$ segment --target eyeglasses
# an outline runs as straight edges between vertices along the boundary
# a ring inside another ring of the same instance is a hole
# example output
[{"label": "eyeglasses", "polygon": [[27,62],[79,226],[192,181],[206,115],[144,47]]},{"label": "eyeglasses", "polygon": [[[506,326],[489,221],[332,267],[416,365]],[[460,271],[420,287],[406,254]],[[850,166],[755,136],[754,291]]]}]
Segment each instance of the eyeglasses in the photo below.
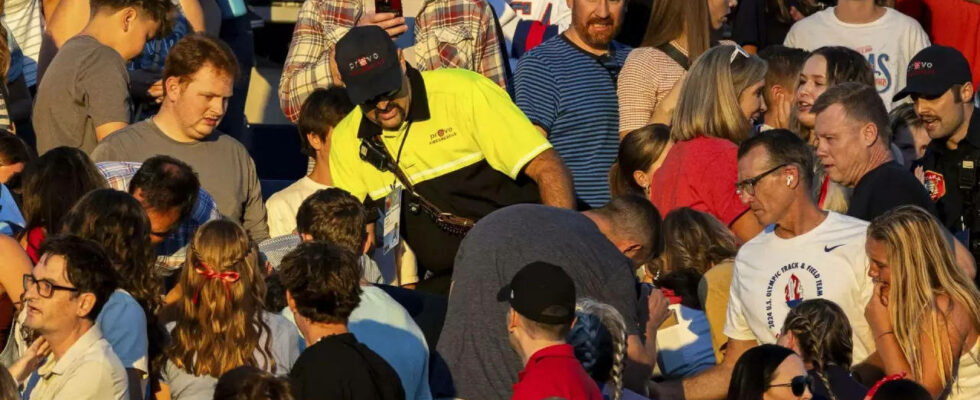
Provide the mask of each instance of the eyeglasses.
[{"label": "eyeglasses", "polygon": [[31,274],[23,274],[23,287],[26,293],[30,287],[36,285],[40,296],[44,298],[51,298],[55,290],[62,290],[74,292],[80,291],[76,288],[56,285],[47,280],[43,279],[39,280]]},{"label": "eyeglasses", "polygon": [[770,174],[788,165],[789,164],[781,164],[756,176],[740,181],[735,184],[735,188],[736,194],[740,196],[746,194],[753,196],[755,195],[755,185],[765,177]]},{"label": "eyeglasses", "polygon": [[793,377],[790,383],[768,385],[767,389],[774,387],[790,387],[794,396],[802,396],[806,390],[812,388],[813,378],[808,375],[802,375],[800,376]]},{"label": "eyeglasses", "polygon": [[734,62],[738,55],[741,55],[748,59],[750,56],[741,46],[736,44],[734,49],[730,57],[730,65]]}]

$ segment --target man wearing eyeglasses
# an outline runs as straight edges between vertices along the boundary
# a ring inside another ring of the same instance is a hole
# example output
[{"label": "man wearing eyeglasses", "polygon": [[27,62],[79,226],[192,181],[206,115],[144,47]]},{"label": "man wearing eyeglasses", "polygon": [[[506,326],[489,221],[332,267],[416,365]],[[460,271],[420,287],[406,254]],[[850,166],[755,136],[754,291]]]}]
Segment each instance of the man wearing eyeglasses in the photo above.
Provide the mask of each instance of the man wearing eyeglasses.
[{"label": "man wearing eyeglasses", "polygon": [[467,225],[497,209],[513,204],[542,202],[548,205],[569,208],[573,206],[570,174],[549,142],[539,134],[502,88],[479,74],[463,69],[443,69],[420,72],[406,65],[403,57],[382,29],[371,26],[354,28],[337,43],[335,60],[352,103],[359,106],[336,126],[330,140],[329,168],[334,185],[349,192],[356,198],[383,206],[386,226],[399,233],[417,256],[420,278],[427,271],[432,273],[416,288],[443,294],[448,292],[454,258]]},{"label": "man wearing eyeglasses", "polygon": [[[129,398],[126,370],[94,321],[109,297],[116,288],[116,282],[110,261],[101,248],[93,242],[73,236],[59,236],[48,239],[41,249],[41,258],[31,274],[24,276],[25,326],[38,332],[50,348],[51,355],[33,372],[11,367],[12,375],[26,386],[22,396],[26,400],[42,400],[67,398],[78,399],[121,400]],[[31,372],[26,382],[21,379]]]},{"label": "man wearing eyeglasses", "polygon": [[869,263],[865,250],[867,222],[839,214],[820,210],[811,195],[814,182],[814,156],[808,144],[788,130],[777,129],[761,133],[743,142],[738,151],[738,181],[734,189],[760,223],[768,228],[740,248],[735,260],[724,332],[729,339],[723,361],[717,366],[684,381],[686,400],[724,398],[735,363],[744,352],[757,345],[775,343],[789,310],[805,300],[823,298],[837,303],[844,311],[853,326],[853,358],[856,363],[863,361],[875,350],[871,332],[864,315],[864,309],[873,291],[873,286],[867,273]]}]

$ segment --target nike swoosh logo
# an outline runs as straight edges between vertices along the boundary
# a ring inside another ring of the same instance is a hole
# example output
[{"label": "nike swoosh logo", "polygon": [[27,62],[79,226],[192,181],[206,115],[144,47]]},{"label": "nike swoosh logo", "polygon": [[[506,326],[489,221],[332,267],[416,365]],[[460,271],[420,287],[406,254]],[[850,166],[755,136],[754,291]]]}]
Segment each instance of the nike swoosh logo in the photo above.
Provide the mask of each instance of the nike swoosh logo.
[{"label": "nike swoosh logo", "polygon": [[843,246],[843,244],[842,244],[831,247],[825,246],[824,250],[829,253],[839,247]]}]

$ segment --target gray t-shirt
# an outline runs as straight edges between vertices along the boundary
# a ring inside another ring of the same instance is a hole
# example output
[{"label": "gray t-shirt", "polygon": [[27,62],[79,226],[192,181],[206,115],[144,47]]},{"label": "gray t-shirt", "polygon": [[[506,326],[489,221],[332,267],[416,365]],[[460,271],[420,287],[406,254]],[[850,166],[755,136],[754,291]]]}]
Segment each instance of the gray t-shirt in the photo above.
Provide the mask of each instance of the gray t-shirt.
[{"label": "gray t-shirt", "polygon": [[123,59],[115,50],[82,33],[65,42],[46,70],[45,77],[39,84],[32,117],[34,129],[37,133],[37,150],[41,154],[55,147],[64,146],[79,148],[89,154],[97,145],[95,127],[112,122],[130,122],[129,76]]},{"label": "gray t-shirt", "polygon": [[[263,312],[261,317],[269,327],[272,335],[271,352],[276,366],[272,369],[266,368],[267,372],[280,376],[288,375],[299,356],[299,334],[293,324],[278,314]],[[162,372],[163,379],[169,387],[172,400],[211,400],[218,378],[206,375],[196,376],[189,372],[179,368],[172,362],[168,360],[165,365]],[[260,351],[256,348],[255,357],[258,369],[268,364]],[[267,335],[263,332],[259,339],[259,346],[265,346]],[[171,322],[167,326],[168,330],[172,330],[176,324]]]},{"label": "gray t-shirt", "polygon": [[479,221],[463,241],[456,256],[451,290],[445,322],[437,347],[439,354],[447,364],[456,390],[455,394],[442,392],[441,388],[433,387],[435,397],[456,397],[471,400],[511,398],[513,385],[518,381],[518,373],[523,367],[520,359],[509,343],[505,320],[510,304],[496,300],[497,292],[524,266],[535,261],[545,261],[562,267],[573,278],[578,298],[588,297],[611,305],[623,315],[629,334],[639,334],[638,293],[631,262],[603,235],[592,221],[578,212],[539,205],[512,205],[491,213]]},{"label": "gray t-shirt", "polygon": [[198,175],[202,185],[213,197],[221,214],[241,223],[257,243],[269,238],[266,220],[266,212],[254,163],[246,149],[236,139],[216,131],[204,140],[193,143],[183,143],[173,140],[157,127],[152,118],[129,126],[114,133],[101,142],[92,153],[94,162],[115,161],[142,162],[151,157],[162,154],[176,158],[190,165]]}]

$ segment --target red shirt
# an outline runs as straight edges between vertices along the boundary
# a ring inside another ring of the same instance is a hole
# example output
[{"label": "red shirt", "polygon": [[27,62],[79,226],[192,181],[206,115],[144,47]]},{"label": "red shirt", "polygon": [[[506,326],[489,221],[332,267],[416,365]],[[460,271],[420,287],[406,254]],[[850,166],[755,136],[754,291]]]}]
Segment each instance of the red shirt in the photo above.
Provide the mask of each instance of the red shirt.
[{"label": "red shirt", "polygon": [[693,139],[679,142],[673,145],[660,168],[654,174],[651,185],[651,201],[658,209],[661,215],[665,215],[671,211],[683,207],[689,207],[709,214],[715,217],[727,226],[731,225],[736,219],[748,210],[748,206],[741,202],[735,191],[735,184],[737,180],[737,146],[728,140],[717,138],[700,136]]},{"label": "red shirt", "polygon": [[[916,18],[929,20],[923,21],[923,26],[928,26],[933,43],[956,48],[965,56],[971,67],[974,89],[980,82],[980,4],[975,4],[965,0],[898,0],[896,6],[901,11],[906,12]],[[921,12],[923,4],[928,8],[927,12]]]},{"label": "red shirt", "polygon": [[560,344],[547,347],[536,352],[528,361],[523,371],[519,372],[519,381],[513,387],[513,393],[512,400],[540,400],[552,397],[558,397],[568,400],[604,400],[597,385],[585,371],[574,355],[573,347],[567,344]]}]

